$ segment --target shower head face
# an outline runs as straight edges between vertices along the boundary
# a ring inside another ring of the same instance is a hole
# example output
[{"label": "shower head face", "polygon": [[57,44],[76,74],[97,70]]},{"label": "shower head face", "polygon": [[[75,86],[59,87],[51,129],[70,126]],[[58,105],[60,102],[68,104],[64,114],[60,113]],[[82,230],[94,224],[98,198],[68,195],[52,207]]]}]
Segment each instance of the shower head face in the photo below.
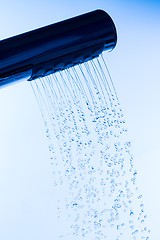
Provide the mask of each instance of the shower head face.
[{"label": "shower head face", "polygon": [[115,26],[112,20],[108,14],[102,10],[97,10],[92,12],[85,14],[60,22],[10,38],[0,41],[0,85],[5,85],[11,82],[11,76],[16,75],[16,79],[18,79],[18,74],[22,79],[23,73],[31,73],[28,80],[32,80],[67,68],[91,59],[96,57],[104,50],[111,50],[116,46],[117,36]]}]

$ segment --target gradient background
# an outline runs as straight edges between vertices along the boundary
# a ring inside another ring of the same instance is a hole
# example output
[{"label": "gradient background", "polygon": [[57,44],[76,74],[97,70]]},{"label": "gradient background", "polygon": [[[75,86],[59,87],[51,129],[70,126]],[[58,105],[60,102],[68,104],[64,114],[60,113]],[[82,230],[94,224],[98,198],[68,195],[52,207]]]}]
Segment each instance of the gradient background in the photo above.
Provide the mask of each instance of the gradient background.
[{"label": "gradient background", "polygon": [[[160,239],[159,223],[160,209],[160,119],[160,77],[159,73],[160,65],[160,1],[138,0],[131,1],[123,0],[83,0],[79,1],[71,0],[66,1],[62,0],[54,1],[56,0],[31,0],[22,1],[1,0],[0,7],[0,39],[5,38],[61,20],[96,9],[103,9],[109,13],[113,19],[116,25],[118,33],[118,43],[116,48],[112,53],[104,54],[117,91],[126,118],[135,156],[135,167],[139,172],[137,179],[137,183],[143,193],[146,213],[147,213],[152,233],[151,239],[154,240]],[[55,211],[52,178],[48,149],[48,144],[45,135],[45,130],[40,112],[31,88],[29,82],[24,82],[0,90],[0,209],[0,239],[5,240],[50,240],[54,240],[54,233],[56,230],[54,226],[55,216]]]}]

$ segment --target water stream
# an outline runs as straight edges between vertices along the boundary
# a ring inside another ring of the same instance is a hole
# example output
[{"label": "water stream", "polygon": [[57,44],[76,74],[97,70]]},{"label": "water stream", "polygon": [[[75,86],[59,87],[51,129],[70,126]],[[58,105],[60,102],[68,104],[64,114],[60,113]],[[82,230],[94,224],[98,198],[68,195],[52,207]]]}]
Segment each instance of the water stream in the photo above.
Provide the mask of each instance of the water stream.
[{"label": "water stream", "polygon": [[98,58],[63,71],[45,77],[31,82],[32,87],[38,102],[42,115],[46,129],[53,172],[53,181],[54,189],[57,201],[57,227],[59,223],[58,234],[52,238],[57,239],[72,240],[76,239],[99,240],[131,240],[150,239],[150,231],[146,226],[146,222],[147,216],[144,210],[142,196],[139,192],[136,182],[136,178],[137,172],[134,168],[131,143],[129,139],[125,121],[119,101],[103,55]]}]

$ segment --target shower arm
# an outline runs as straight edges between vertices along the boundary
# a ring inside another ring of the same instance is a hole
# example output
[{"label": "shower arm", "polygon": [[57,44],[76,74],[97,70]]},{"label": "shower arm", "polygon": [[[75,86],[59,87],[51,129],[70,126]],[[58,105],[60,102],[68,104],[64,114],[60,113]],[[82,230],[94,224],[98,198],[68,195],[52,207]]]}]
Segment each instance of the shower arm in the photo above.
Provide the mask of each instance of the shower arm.
[{"label": "shower arm", "polygon": [[99,56],[104,50],[110,51],[115,47],[117,40],[116,28],[110,16],[104,10],[97,10],[73,18],[44,27],[25,33],[0,41],[0,86],[4,86],[24,79],[31,80],[65,69],[92,59]]}]

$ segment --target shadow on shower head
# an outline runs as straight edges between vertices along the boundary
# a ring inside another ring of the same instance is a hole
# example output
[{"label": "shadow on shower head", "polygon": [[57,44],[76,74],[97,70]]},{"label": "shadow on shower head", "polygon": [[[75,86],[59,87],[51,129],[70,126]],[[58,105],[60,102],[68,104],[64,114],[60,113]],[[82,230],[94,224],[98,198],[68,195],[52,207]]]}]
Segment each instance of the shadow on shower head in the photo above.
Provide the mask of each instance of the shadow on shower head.
[{"label": "shadow on shower head", "polygon": [[111,50],[115,47],[117,40],[116,28],[110,16],[102,10],[98,10],[91,12],[60,22],[25,33],[0,41],[0,86],[4,86],[24,79],[31,80],[48,75],[55,72],[60,71],[73,66],[90,60],[100,55],[105,50]]}]

